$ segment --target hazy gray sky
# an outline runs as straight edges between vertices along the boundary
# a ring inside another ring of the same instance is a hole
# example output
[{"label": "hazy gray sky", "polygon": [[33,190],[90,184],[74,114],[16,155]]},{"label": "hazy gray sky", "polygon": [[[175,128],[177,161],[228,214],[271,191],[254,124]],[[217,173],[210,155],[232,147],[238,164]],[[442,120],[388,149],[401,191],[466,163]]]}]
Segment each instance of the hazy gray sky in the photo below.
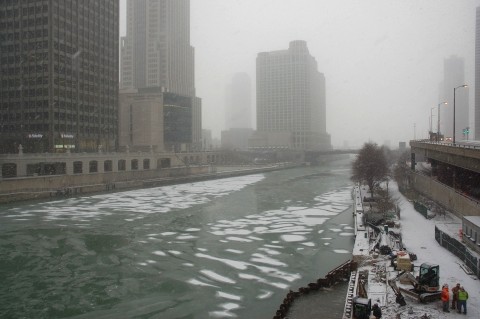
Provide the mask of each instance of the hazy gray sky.
[{"label": "hazy gray sky", "polygon": [[[480,0],[191,0],[191,42],[195,49],[196,82],[197,94],[203,100],[203,126],[213,131],[214,136],[218,136],[224,124],[225,87],[235,72],[247,72],[252,80],[253,114],[255,114],[255,59],[259,52],[287,49],[290,40],[306,40],[310,51],[317,60],[320,72],[325,73],[327,94],[327,131],[331,134],[333,146],[342,146],[345,141],[349,141],[349,146],[360,145],[369,139],[381,144],[388,140],[395,146],[401,141],[407,141],[413,137],[416,122],[416,138],[426,136],[429,126],[430,109],[439,103],[439,83],[443,77],[443,59],[455,55],[465,58],[466,83],[470,85],[470,121],[473,128],[473,104],[475,25],[475,8],[480,5]],[[125,0],[121,0],[121,15],[125,16]],[[121,34],[126,32],[122,22]]]}]

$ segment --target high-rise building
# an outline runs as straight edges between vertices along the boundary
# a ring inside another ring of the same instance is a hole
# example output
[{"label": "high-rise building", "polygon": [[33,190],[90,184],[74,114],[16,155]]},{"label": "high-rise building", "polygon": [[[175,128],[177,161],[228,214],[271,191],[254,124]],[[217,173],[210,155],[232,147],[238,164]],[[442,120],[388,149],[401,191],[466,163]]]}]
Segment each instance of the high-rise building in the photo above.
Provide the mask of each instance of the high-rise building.
[{"label": "high-rise building", "polygon": [[233,77],[231,82],[227,88],[227,100],[225,116],[225,125],[227,130],[234,128],[252,128],[251,119],[251,80],[247,73],[236,73]]},{"label": "high-rise building", "polygon": [[120,98],[119,127],[119,142],[120,150],[124,151],[128,149],[132,151],[146,151],[150,150],[158,152],[169,151],[177,152],[190,150],[192,135],[192,105],[194,102],[191,97],[179,95],[171,92],[167,92],[157,87],[150,88],[128,89],[121,90]]},{"label": "high-rise building", "polygon": [[95,151],[100,150],[115,150],[117,142],[119,19],[119,0],[88,1],[64,0],[38,0],[36,1],[0,1],[0,38],[1,42],[0,57],[0,153],[32,152]]},{"label": "high-rise building", "polygon": [[475,51],[475,90],[474,94],[475,102],[475,107],[474,111],[475,115],[475,140],[480,140],[480,7],[476,7],[476,28]]},{"label": "high-rise building", "polygon": [[201,148],[201,100],[196,97],[194,81],[194,49],[190,44],[190,0],[127,0],[127,23],[126,36],[121,39],[121,89],[133,89],[157,87],[164,91],[192,98],[192,121],[191,125],[192,137],[191,143],[194,149]]},{"label": "high-rise building", "polygon": [[[457,56],[451,56],[444,60],[443,98],[440,101],[448,101],[448,106],[442,106],[441,111],[441,132],[446,138],[453,137],[453,117],[454,95],[454,90],[455,88],[465,84],[465,72],[464,59]],[[469,105],[468,101],[469,97],[468,88],[460,88],[455,91],[455,136],[457,141],[468,138],[463,133],[465,128],[469,127]]]},{"label": "high-rise building", "polygon": [[317,70],[317,61],[310,54],[305,41],[291,41],[288,50],[259,53],[257,57],[256,75],[257,93],[257,131],[251,141],[251,147],[266,147],[289,148],[301,150],[318,150],[331,148],[330,137],[326,131],[326,111],[325,76]]}]

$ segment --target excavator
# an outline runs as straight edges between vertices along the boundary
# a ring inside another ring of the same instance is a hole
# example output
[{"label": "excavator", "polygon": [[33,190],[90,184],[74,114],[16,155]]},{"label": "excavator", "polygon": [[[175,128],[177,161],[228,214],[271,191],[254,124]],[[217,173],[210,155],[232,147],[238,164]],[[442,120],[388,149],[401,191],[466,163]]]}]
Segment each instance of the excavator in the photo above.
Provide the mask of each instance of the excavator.
[{"label": "excavator", "polygon": [[[441,292],[439,288],[439,267],[440,266],[428,263],[424,263],[420,265],[419,274],[416,278],[410,271],[404,271],[400,273],[394,278],[389,280],[388,283],[395,293],[397,303],[402,306],[406,304],[403,294],[407,295],[423,303],[439,300],[441,296]],[[412,290],[397,286],[397,281],[410,283],[413,287]]]}]

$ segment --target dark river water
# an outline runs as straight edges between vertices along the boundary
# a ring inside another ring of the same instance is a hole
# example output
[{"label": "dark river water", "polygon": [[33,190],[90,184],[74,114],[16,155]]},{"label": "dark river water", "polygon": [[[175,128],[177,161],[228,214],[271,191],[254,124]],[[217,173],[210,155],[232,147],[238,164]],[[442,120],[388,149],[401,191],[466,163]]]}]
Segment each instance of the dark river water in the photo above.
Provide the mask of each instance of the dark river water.
[{"label": "dark river water", "polygon": [[[343,158],[315,167],[306,167],[225,179],[35,203],[0,206],[0,318],[272,318],[289,289],[294,290],[325,275],[328,271],[350,258],[353,242],[351,203],[350,158]],[[327,293],[311,307],[343,308],[344,286],[340,291]],[[308,313],[309,302],[302,305]]]}]

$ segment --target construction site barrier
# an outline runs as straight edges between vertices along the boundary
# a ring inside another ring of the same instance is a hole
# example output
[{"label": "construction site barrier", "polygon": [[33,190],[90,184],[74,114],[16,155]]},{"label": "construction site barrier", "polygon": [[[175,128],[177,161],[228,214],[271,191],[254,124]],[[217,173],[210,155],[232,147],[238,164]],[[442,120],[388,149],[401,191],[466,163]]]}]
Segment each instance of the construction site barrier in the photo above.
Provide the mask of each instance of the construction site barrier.
[{"label": "construction site barrier", "polygon": [[480,260],[467,249],[465,245],[461,242],[442,231],[435,225],[435,239],[441,246],[445,248],[451,252],[461,260],[463,261],[468,268],[468,270],[471,270],[473,274],[480,278]]},{"label": "construction site barrier", "polygon": [[421,213],[424,217],[428,219],[428,211],[427,207],[426,207],[422,204],[416,201],[414,201],[414,208],[417,212]]}]

